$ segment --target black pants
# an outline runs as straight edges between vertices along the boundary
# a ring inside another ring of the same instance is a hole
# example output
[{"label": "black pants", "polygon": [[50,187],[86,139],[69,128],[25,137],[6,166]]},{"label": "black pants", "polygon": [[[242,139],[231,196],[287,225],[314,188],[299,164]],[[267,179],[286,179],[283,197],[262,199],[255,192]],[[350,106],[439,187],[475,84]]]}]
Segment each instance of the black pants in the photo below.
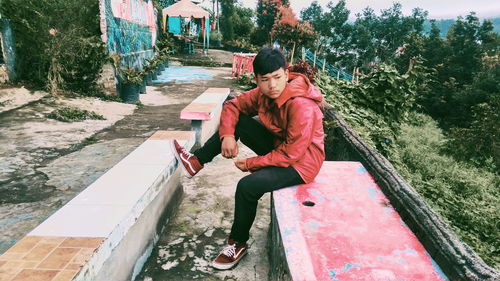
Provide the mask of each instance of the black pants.
[{"label": "black pants", "polygon": [[[230,237],[238,242],[246,242],[249,238],[249,232],[256,215],[258,200],[266,193],[286,187],[305,183],[295,169],[291,167],[277,167],[269,166],[261,169],[253,173],[242,178],[238,183],[235,196],[235,212]],[[235,138],[254,151],[257,155],[265,155],[274,149],[273,143],[274,137],[264,126],[257,121],[245,115],[241,114],[235,132]],[[202,164],[208,163],[216,156],[221,153],[221,143],[218,131],[199,149],[194,152]]]}]

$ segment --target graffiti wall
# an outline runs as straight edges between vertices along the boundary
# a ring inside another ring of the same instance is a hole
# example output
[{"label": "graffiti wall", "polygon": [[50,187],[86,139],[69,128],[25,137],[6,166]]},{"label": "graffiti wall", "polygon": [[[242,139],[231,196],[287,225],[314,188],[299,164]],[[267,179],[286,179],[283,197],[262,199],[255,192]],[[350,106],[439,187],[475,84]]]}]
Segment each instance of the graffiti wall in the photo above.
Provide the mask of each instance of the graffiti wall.
[{"label": "graffiti wall", "polygon": [[14,70],[15,64],[15,55],[16,53],[14,47],[14,38],[13,33],[11,27],[10,20],[2,19],[0,22],[0,42],[2,45],[2,55],[8,77],[10,81],[14,81],[16,78],[16,74]]},{"label": "graffiti wall", "polygon": [[154,8],[152,0],[100,0],[101,8],[101,29],[103,34],[102,38],[107,44],[110,53],[120,54],[122,57],[122,65],[126,67],[135,67],[140,68],[145,59],[153,56],[153,47],[156,41],[157,29],[156,23],[157,13]]}]

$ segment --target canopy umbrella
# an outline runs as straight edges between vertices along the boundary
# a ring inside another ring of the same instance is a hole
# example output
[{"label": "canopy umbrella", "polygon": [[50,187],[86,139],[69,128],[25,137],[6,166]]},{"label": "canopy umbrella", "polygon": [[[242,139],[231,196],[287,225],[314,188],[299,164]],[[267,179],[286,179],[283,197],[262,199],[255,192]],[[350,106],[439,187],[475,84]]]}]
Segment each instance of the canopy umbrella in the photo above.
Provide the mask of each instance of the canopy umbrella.
[{"label": "canopy umbrella", "polygon": [[204,49],[206,40],[208,46],[208,39],[206,33],[206,27],[209,26],[208,21],[209,17],[209,13],[205,10],[193,3],[189,0],[182,0],[162,10],[163,18],[163,28],[165,32],[166,26],[167,17],[172,17],[195,18],[201,18],[203,36],[204,40],[203,39]]}]

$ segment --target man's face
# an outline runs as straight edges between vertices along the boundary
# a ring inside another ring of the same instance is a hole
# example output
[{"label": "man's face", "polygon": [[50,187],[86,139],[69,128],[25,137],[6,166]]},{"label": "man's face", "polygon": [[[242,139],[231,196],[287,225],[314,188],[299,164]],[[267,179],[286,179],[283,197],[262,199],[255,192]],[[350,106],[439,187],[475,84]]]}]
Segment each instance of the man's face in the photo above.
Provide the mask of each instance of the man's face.
[{"label": "man's face", "polygon": [[263,75],[257,74],[256,77],[257,86],[259,87],[261,92],[268,97],[272,99],[278,98],[282,93],[286,86],[288,79],[288,70],[284,70],[281,66],[279,69],[273,72]]}]

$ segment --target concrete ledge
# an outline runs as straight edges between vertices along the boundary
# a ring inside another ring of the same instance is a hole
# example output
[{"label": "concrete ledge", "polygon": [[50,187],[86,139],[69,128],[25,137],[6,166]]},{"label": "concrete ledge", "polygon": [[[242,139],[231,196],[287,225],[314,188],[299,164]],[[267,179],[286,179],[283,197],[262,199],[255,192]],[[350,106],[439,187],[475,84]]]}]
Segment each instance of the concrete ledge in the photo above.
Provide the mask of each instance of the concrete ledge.
[{"label": "concrete ledge", "polygon": [[271,247],[278,247],[282,249],[272,249],[271,268],[279,268],[281,272],[275,270],[271,272],[270,280],[448,280],[410,229],[406,226],[373,179],[359,162],[325,162],[319,174],[313,183],[278,190],[273,193],[271,236]]},{"label": "concrete ledge", "polygon": [[229,88],[208,88],[205,92],[200,95],[181,111],[180,115],[180,119],[185,120],[191,120],[192,130],[196,132],[196,144],[202,145],[209,137],[215,133],[218,127],[223,104],[229,94],[230,90]]},{"label": "concrete ledge", "polygon": [[329,139],[325,139],[325,147],[327,151],[327,157],[336,160],[350,160],[360,161],[369,171],[404,221],[416,235],[439,266],[451,280],[500,280],[500,270],[490,267],[469,246],[459,239],[451,229],[441,218],[406,181],[394,168],[388,160],[365,143],[353,129],[337,114],[332,106],[325,104],[325,122],[335,122],[336,126]]},{"label": "concrete ledge", "polygon": [[194,145],[194,132],[175,132],[159,131],[123,159],[68,203],[56,212],[0,257],[0,280],[59,280],[131,280],[141,269],[160,233],[165,221],[174,210],[180,199],[182,192],[179,182],[178,164],[171,152],[167,141],[173,138],[178,139],[187,149]]}]

